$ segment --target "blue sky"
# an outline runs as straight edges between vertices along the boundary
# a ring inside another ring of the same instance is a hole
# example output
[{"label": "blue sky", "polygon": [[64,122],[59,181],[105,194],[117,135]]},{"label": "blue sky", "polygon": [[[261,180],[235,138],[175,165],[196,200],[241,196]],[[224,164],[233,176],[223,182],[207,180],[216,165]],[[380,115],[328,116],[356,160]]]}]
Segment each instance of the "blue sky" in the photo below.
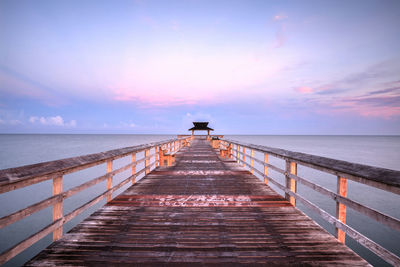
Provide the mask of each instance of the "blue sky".
[{"label": "blue sky", "polygon": [[400,1],[355,1],[144,1],[4,1],[0,5],[0,133],[185,133],[193,120],[208,120],[218,133],[237,134],[400,134]]}]

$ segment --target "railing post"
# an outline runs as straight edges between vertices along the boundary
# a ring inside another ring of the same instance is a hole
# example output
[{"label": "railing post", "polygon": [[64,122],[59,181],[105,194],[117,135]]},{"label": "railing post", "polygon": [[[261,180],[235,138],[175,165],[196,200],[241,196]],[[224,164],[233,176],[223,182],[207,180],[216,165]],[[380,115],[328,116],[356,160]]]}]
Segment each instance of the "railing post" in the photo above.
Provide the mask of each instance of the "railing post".
[{"label": "railing post", "polygon": [[[57,177],[53,178],[53,196],[62,193],[63,189],[63,179],[62,175]],[[54,204],[53,209],[53,222],[63,217],[63,201],[61,200]],[[61,238],[63,233],[63,228],[62,226],[53,231],[53,241],[55,241]]]},{"label": "railing post", "polygon": [[[337,192],[340,196],[347,197],[347,179],[343,177],[338,176],[337,179]],[[346,223],[346,206],[340,202],[336,201],[336,215],[337,219],[344,223]],[[345,232],[337,228],[336,229],[336,236],[339,241],[340,242],[344,244],[345,244]]]},{"label": "railing post", "polygon": [[[110,175],[107,179],[107,190],[111,189],[112,187],[113,176]],[[112,172],[113,161],[112,160],[108,160],[110,161],[107,161],[107,173]],[[112,194],[108,194],[110,195],[107,195],[107,202],[110,202],[112,199]]]},{"label": "railing post", "polygon": [[253,175],[254,171],[254,158],[255,154],[254,149],[251,149],[251,163],[250,161],[251,167],[251,172]]},{"label": "railing post", "polygon": [[159,163],[159,157],[158,148],[160,147],[156,146],[154,147],[155,155],[155,165],[156,167],[159,166],[160,161]]},{"label": "railing post", "polygon": [[150,172],[150,168],[149,170],[148,167],[150,164],[150,159],[147,159],[147,158],[150,154],[150,150],[148,149],[145,150],[145,156],[144,154],[145,158],[145,175],[146,175]]},{"label": "railing post", "polygon": [[164,166],[164,158],[163,149],[162,145],[158,147],[159,161],[159,166]]},{"label": "railing post", "polygon": [[236,156],[237,160],[237,163],[240,163],[240,159],[239,161],[240,157],[239,159],[240,153],[239,155],[240,151],[240,146],[238,145],[236,145],[236,150],[237,158]]},{"label": "railing post", "polygon": [[[136,165],[133,165],[132,168],[132,177],[133,177],[131,181],[132,183],[132,185],[136,183],[136,175],[135,177],[136,171]],[[132,153],[132,157],[131,161],[132,163],[136,162],[136,153]]]},{"label": "railing post", "polygon": [[246,156],[245,158],[245,152],[246,150],[244,146],[243,147],[243,152],[242,150],[243,154],[243,167],[245,167],[245,160]]},{"label": "railing post", "polygon": [[[267,184],[268,184],[268,180],[266,176],[268,176],[268,166],[264,165],[264,175],[265,175],[264,179],[264,183]],[[264,163],[268,163],[269,159],[269,155],[266,153],[264,153]]]},{"label": "railing post", "polygon": [[[287,160],[286,161],[286,172],[287,174],[285,178],[286,178],[286,188],[295,193],[297,192],[297,184],[296,180],[292,179],[288,176],[288,174],[292,174],[297,175],[297,165],[295,162],[291,162]],[[291,196],[287,193],[285,193],[285,198],[294,206],[296,206],[296,199],[292,196]]]}]

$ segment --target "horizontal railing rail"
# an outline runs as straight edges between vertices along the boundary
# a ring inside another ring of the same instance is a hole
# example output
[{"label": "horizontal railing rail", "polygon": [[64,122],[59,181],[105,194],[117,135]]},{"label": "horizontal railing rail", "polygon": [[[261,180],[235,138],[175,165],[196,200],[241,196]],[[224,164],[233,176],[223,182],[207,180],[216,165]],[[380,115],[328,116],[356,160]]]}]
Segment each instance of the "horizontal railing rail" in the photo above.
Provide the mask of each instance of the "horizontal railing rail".
[{"label": "horizontal railing rail", "polygon": [[[165,153],[175,153],[180,150],[183,146],[190,145],[192,137],[182,137],[174,139],[142,145],[117,149],[99,153],[46,162],[14,168],[0,170],[0,194],[48,180],[53,179],[53,195],[48,198],[0,218],[0,229],[23,219],[35,213],[48,207],[53,206],[53,222],[7,250],[0,254],[0,264],[5,263],[49,234],[53,232],[53,241],[61,239],[63,231],[63,225],[102,200],[106,198],[108,202],[112,200],[112,193],[130,182],[134,184],[138,176],[149,173],[152,167],[156,166],[163,165],[160,160]],[[100,176],[65,191],[62,190],[63,177],[64,175],[99,165],[106,163],[106,174]],[[63,215],[63,201],[68,198],[91,187],[106,180],[106,191],[87,202],[66,215]],[[113,170],[113,161],[127,156],[131,156],[131,162],[117,169]],[[131,175],[126,178],[117,184],[113,186],[113,176],[131,169]],[[136,154],[144,151],[144,157],[140,159],[136,160]],[[136,166],[144,162],[144,167],[137,172]],[[151,149],[155,152],[150,154]]]},{"label": "horizontal railing rail", "polygon": [[[397,231],[400,231],[400,220],[384,213],[364,205],[347,197],[347,179],[363,184],[391,192],[396,194],[400,194],[400,171],[398,171],[375,167],[322,157],[313,155],[246,143],[227,139],[223,139],[221,142],[222,149],[227,150],[228,157],[233,158],[238,162],[249,168],[252,173],[256,172],[259,175],[264,178],[266,184],[270,182],[284,192],[286,199],[294,206],[296,206],[296,200],[300,201],[302,204],[318,214],[325,220],[336,228],[336,236],[340,242],[345,243],[345,238],[346,234],[353,239],[380,257],[387,262],[395,266],[400,266],[400,258],[396,255],[346,224],[346,206],[369,217]],[[336,193],[322,186],[302,177],[297,174],[298,165],[300,165],[338,176],[337,177],[337,191]],[[298,182],[336,201],[336,217],[330,214],[319,207],[302,196],[297,191],[297,182]],[[283,169],[269,163],[269,155],[284,160],[287,168]],[[269,174],[269,170],[273,170],[285,176],[285,186],[280,183]],[[264,161],[255,157],[255,151],[260,152],[264,155]],[[254,167],[255,161],[265,168],[261,171]],[[250,150],[250,154],[246,153]]]}]

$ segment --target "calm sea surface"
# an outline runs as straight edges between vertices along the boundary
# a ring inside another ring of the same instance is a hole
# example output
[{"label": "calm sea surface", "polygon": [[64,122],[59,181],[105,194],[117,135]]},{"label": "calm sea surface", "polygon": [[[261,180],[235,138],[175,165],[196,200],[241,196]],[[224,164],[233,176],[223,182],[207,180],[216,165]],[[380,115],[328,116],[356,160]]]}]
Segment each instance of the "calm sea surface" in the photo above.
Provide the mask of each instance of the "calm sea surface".
[{"label": "calm sea surface", "polygon": [[[0,135],[0,169],[9,168],[46,161],[105,151],[107,150],[163,140],[175,137],[171,135]],[[359,163],[391,169],[400,170],[400,136],[263,136],[239,135],[241,136],[225,136],[234,140],[280,148]],[[397,218],[400,218],[400,196],[349,181],[348,186],[348,197]],[[348,208],[347,223],[365,235],[400,256],[400,233],[382,225]],[[4,251],[50,223],[52,219],[52,208],[48,208],[0,230],[0,252]],[[52,186],[51,180],[28,187],[20,189],[0,195],[0,217],[7,215],[31,204],[51,196]],[[66,190],[105,173],[106,165],[102,165],[64,176],[62,187]],[[64,203],[64,213],[65,215],[102,192],[106,187],[105,183],[101,183],[88,190],[67,199]],[[298,172],[299,176],[306,178],[331,190],[336,191],[336,177],[322,172],[299,166]],[[331,214],[335,215],[335,202],[299,184],[298,192]],[[49,235],[7,263],[5,266],[17,266],[24,263],[50,244],[52,237]],[[345,243],[375,266],[387,265],[377,257],[347,237]],[[101,202],[66,224],[63,232],[67,231],[105,203]],[[334,228],[299,203],[300,209],[330,232],[334,233]],[[284,161],[270,157],[270,162],[279,167],[284,168]],[[284,177],[278,173],[270,172],[271,176],[284,184]],[[114,169],[127,163],[129,159],[122,159],[115,162]],[[123,173],[115,178],[115,184],[124,178]],[[263,159],[263,155],[256,153],[256,157]],[[127,188],[123,187],[117,194]],[[272,186],[277,192],[282,193],[277,189]]]}]

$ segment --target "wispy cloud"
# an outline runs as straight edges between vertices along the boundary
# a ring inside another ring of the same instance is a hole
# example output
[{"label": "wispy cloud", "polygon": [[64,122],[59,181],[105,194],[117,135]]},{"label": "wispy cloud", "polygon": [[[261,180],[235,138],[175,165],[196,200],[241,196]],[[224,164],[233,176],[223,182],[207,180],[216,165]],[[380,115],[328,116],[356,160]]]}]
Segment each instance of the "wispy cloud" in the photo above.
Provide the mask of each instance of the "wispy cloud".
[{"label": "wispy cloud", "polygon": [[128,102],[133,103],[142,108],[162,107],[183,106],[188,105],[192,105],[198,103],[198,100],[187,98],[189,97],[181,97],[178,95],[170,94],[170,95],[162,93],[154,93],[150,92],[144,93],[145,92],[133,89],[121,88],[115,90],[114,93],[113,100],[121,102]]},{"label": "wispy cloud", "polygon": [[65,98],[64,100],[56,95],[55,90],[35,80],[28,77],[28,76],[13,70],[4,66],[0,66],[0,94],[2,93],[8,96],[25,97],[38,100],[50,106],[55,106],[65,102]]},{"label": "wispy cloud", "polygon": [[14,126],[16,125],[20,125],[23,123],[20,120],[16,119],[12,119],[8,120],[2,119],[0,117],[0,125],[10,125]]},{"label": "wispy cloud", "polygon": [[[341,93],[348,91],[350,90],[342,88],[328,87],[320,87],[316,93],[320,95],[333,95]],[[333,86],[332,84],[331,86]]]},{"label": "wispy cloud", "polygon": [[32,116],[29,118],[29,122],[32,124],[37,124],[53,126],[68,127],[75,127],[78,125],[77,124],[76,120],[72,120],[68,122],[64,121],[64,120],[61,116],[57,115],[59,116],[47,117],[42,117]]},{"label": "wispy cloud", "polygon": [[159,27],[159,25],[155,18],[151,16],[147,15],[143,15],[139,17],[140,22],[145,25],[153,29],[158,29]]},{"label": "wispy cloud", "polygon": [[[346,75],[343,77],[324,84],[318,86],[314,86],[316,93],[322,95],[331,95],[355,92],[365,92],[373,88],[382,87],[382,84],[387,84],[386,80],[390,79],[397,76],[400,71],[400,66],[397,62],[391,61],[384,61],[369,66],[362,70]],[[394,82],[390,82],[390,86],[395,87],[399,86],[398,85],[395,80]]]},{"label": "wispy cloud", "polygon": [[343,98],[336,106],[342,108],[342,112],[347,111],[355,112],[363,116],[372,117],[378,117],[389,118],[397,116],[400,116],[400,96],[391,96],[387,97],[381,96],[383,97],[363,97]]},{"label": "wispy cloud", "polygon": [[289,17],[285,14],[281,13],[277,14],[272,18],[276,21],[279,21],[287,19]]},{"label": "wispy cloud", "polygon": [[278,28],[275,33],[275,40],[273,46],[273,48],[278,48],[283,47],[287,40],[286,31],[286,26],[284,22],[289,17],[285,14],[281,13],[276,15],[275,15],[273,19],[278,23]]},{"label": "wispy cloud", "polygon": [[137,125],[135,123],[131,122],[122,122],[120,123],[122,127],[133,128],[137,127]]},{"label": "wispy cloud", "polygon": [[281,25],[278,29],[275,34],[275,42],[273,46],[275,48],[279,48],[283,47],[286,42],[287,38],[286,37],[285,30],[285,26],[283,25]]},{"label": "wispy cloud", "polygon": [[313,88],[306,86],[301,86],[303,87],[299,87],[295,88],[296,91],[302,94],[306,94],[313,93],[314,89],[313,91]]},{"label": "wispy cloud", "polygon": [[367,96],[368,95],[373,95],[382,94],[395,93],[400,94],[400,87],[393,87],[391,88],[387,88],[379,90],[368,92]]},{"label": "wispy cloud", "polygon": [[171,23],[171,29],[174,31],[179,31],[180,29],[180,23],[176,20],[172,20]]}]

